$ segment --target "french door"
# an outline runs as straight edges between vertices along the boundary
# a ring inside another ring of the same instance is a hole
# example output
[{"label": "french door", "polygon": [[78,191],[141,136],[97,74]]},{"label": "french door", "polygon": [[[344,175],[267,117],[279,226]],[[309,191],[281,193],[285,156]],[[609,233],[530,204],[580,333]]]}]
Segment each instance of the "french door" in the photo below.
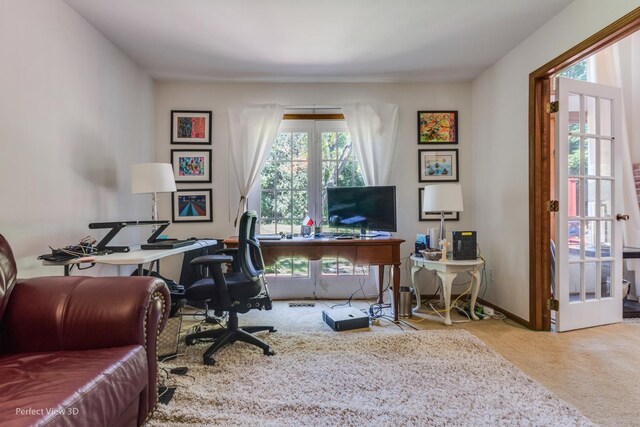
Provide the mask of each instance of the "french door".
[{"label": "french door", "polygon": [[[293,120],[283,122],[268,159],[261,173],[261,179],[249,196],[250,208],[258,210],[260,217],[260,234],[278,233],[298,234],[304,217],[309,216],[324,232],[331,231],[327,226],[326,187],[364,186],[364,182],[358,163],[353,153],[350,136],[344,121],[311,121]],[[354,265],[347,260],[328,256],[319,261],[310,261],[300,258],[284,258],[266,268],[271,293],[276,297],[301,297],[314,296],[330,298],[343,298],[356,291],[363,284],[364,295],[375,295],[375,281],[369,267]]]},{"label": "french door", "polygon": [[621,125],[621,89],[598,84],[558,77],[556,81],[556,92],[559,105],[556,127],[556,192],[559,203],[555,233],[556,241],[555,264],[556,296],[559,308],[555,315],[556,331],[565,331],[622,321],[622,232],[620,210],[622,198],[621,189],[620,153]]}]

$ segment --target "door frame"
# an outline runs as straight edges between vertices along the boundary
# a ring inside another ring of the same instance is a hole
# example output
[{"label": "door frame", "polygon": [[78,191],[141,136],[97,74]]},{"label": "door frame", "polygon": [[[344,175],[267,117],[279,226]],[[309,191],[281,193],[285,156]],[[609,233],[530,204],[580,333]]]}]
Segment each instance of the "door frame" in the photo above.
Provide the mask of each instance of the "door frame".
[{"label": "door frame", "polygon": [[561,70],[603,49],[640,29],[640,7],[632,11],[595,34],[553,59],[533,72],[529,76],[529,244],[530,259],[529,270],[530,305],[529,328],[534,330],[549,331],[551,327],[551,311],[547,304],[551,297],[550,276],[550,261],[551,215],[547,209],[547,203],[551,198],[551,186],[553,175],[551,165],[552,149],[550,101],[551,89],[551,77]]}]

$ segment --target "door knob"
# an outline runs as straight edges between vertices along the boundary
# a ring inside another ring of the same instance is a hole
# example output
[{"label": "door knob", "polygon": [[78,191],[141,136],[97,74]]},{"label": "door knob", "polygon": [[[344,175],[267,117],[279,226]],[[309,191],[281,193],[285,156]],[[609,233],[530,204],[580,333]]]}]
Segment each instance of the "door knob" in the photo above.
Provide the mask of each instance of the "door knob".
[{"label": "door knob", "polygon": [[626,222],[629,218],[629,215],[627,214],[617,214],[616,219],[618,221],[625,220]]}]

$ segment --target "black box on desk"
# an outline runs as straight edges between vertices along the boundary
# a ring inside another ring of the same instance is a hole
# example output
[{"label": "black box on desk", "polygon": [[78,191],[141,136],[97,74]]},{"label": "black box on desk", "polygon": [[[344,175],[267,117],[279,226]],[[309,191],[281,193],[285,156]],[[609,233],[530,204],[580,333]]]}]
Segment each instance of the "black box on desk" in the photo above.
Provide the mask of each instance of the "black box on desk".
[{"label": "black box on desk", "polygon": [[347,308],[333,309],[328,311],[324,310],[322,313],[323,319],[334,331],[341,331],[362,328],[369,328],[369,316],[365,314],[360,310],[353,307],[345,307]]},{"label": "black box on desk", "polygon": [[475,231],[452,231],[453,241],[453,260],[473,260],[477,259],[477,237]]}]

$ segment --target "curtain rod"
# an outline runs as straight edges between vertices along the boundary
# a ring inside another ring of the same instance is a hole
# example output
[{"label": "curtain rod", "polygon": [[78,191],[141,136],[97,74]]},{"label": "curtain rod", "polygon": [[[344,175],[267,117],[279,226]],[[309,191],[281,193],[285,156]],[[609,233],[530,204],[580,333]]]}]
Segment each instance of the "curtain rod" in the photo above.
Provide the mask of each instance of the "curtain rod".
[{"label": "curtain rod", "polygon": [[318,106],[285,106],[286,111],[287,110],[324,110],[329,109],[333,110],[342,108],[341,106],[321,105]]}]

